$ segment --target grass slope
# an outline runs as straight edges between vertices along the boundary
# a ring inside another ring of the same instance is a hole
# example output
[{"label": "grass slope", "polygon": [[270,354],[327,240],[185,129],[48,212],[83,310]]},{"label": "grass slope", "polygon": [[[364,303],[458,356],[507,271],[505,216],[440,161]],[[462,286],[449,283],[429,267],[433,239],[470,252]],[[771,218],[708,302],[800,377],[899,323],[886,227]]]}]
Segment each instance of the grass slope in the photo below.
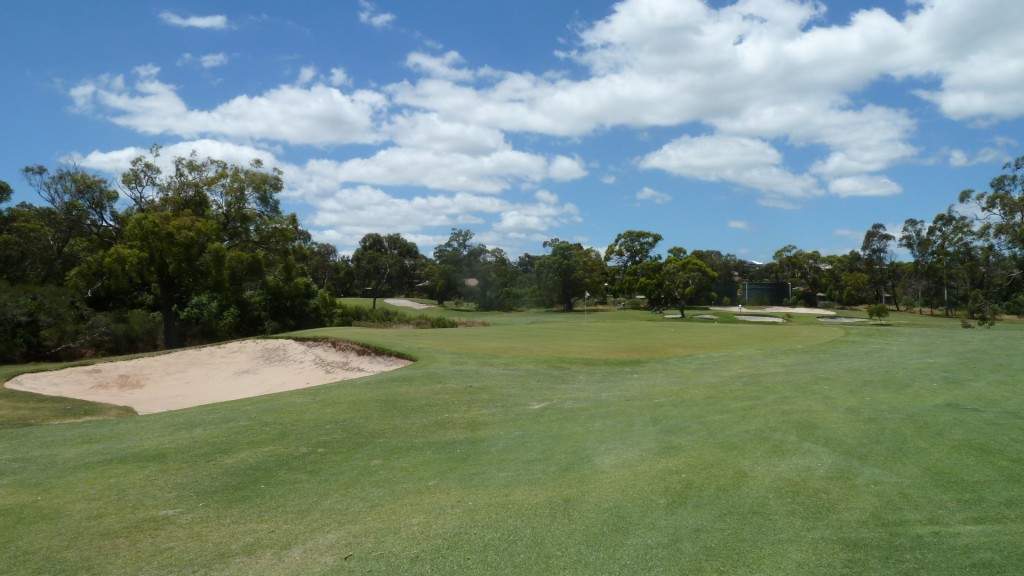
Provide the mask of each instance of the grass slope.
[{"label": "grass slope", "polygon": [[496,314],[488,327],[432,331],[341,329],[308,331],[400,350],[420,359],[414,366],[379,376],[306,390],[139,418],[0,430],[0,574],[824,574],[1012,574],[1024,572],[1024,401],[1019,391],[1021,327],[1003,324],[991,330],[962,330],[958,324],[894,315],[891,326],[824,326],[801,320],[781,326],[662,320],[642,313],[618,312],[588,315]]}]

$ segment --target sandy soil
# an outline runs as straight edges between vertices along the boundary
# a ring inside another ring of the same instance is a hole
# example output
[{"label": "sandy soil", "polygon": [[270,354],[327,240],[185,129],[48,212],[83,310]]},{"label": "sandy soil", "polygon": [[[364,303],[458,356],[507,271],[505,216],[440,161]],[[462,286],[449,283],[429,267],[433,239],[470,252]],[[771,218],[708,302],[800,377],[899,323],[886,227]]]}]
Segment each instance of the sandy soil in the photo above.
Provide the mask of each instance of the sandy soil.
[{"label": "sandy soil", "polygon": [[735,318],[740,320],[752,322],[758,322],[781,323],[785,322],[785,320],[781,318],[770,316],[758,316],[736,315]]},{"label": "sandy soil", "polygon": [[433,306],[412,301],[404,299],[390,298],[383,300],[389,304],[396,306],[402,307],[406,307],[416,309],[422,309],[429,308],[433,307]]},{"label": "sandy soil", "polygon": [[753,312],[776,313],[790,313],[807,314],[830,315],[836,315],[835,311],[817,308],[797,307],[782,307],[746,308],[741,308],[737,306],[730,306],[728,307],[711,307],[712,310],[735,312]]},{"label": "sandy soil", "polygon": [[410,364],[407,360],[372,353],[365,349],[342,342],[302,342],[290,340],[269,339],[239,341],[132,360],[21,375],[5,383],[9,388],[51,395],[129,406],[142,415],[315,386],[392,370]]}]

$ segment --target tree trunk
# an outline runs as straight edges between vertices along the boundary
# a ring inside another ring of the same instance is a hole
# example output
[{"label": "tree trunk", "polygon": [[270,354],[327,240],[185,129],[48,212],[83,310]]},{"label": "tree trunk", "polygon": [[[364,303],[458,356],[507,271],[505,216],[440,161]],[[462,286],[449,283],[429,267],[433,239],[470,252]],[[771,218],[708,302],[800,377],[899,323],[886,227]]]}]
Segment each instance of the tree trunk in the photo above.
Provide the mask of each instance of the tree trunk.
[{"label": "tree trunk", "polygon": [[158,280],[158,285],[160,292],[160,310],[163,326],[164,345],[165,349],[174,349],[178,347],[176,328],[176,320],[173,307],[173,280],[165,277]]}]

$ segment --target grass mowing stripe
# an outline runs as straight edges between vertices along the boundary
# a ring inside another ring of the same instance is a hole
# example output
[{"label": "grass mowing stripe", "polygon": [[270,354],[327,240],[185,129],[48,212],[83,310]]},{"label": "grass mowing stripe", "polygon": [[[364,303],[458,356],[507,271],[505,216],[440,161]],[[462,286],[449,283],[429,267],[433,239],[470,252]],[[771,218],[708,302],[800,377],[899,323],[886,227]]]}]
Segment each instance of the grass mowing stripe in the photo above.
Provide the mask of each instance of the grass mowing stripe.
[{"label": "grass mowing stripe", "polygon": [[[408,352],[421,360],[414,366],[384,375],[296,392],[126,420],[0,430],[0,572],[7,574],[325,573],[564,574],[817,574],[1016,573],[1024,566],[1021,467],[1024,462],[1024,408],[1014,377],[1021,333],[1016,327],[969,331],[931,324],[916,328],[666,323],[635,316],[635,321],[512,321],[482,329],[419,332],[348,329],[330,333]],[[590,337],[557,353],[560,345],[585,328]],[[703,339],[720,329],[717,347],[685,339]],[[517,349],[513,354],[494,344],[503,340]],[[645,352],[632,359],[623,348]]]}]

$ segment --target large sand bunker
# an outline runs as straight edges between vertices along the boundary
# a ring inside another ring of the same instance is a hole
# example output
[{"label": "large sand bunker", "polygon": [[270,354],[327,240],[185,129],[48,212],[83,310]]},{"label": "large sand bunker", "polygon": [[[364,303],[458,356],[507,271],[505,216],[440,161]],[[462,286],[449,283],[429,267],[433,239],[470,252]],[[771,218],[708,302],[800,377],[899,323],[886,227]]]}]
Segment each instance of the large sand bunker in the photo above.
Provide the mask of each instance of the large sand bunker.
[{"label": "large sand bunker", "polygon": [[355,345],[334,341],[300,341],[277,339],[239,341],[137,359],[21,375],[5,383],[10,388],[49,395],[69,397],[132,407],[141,415],[303,388],[380,373],[407,365],[410,361],[375,353]]}]

